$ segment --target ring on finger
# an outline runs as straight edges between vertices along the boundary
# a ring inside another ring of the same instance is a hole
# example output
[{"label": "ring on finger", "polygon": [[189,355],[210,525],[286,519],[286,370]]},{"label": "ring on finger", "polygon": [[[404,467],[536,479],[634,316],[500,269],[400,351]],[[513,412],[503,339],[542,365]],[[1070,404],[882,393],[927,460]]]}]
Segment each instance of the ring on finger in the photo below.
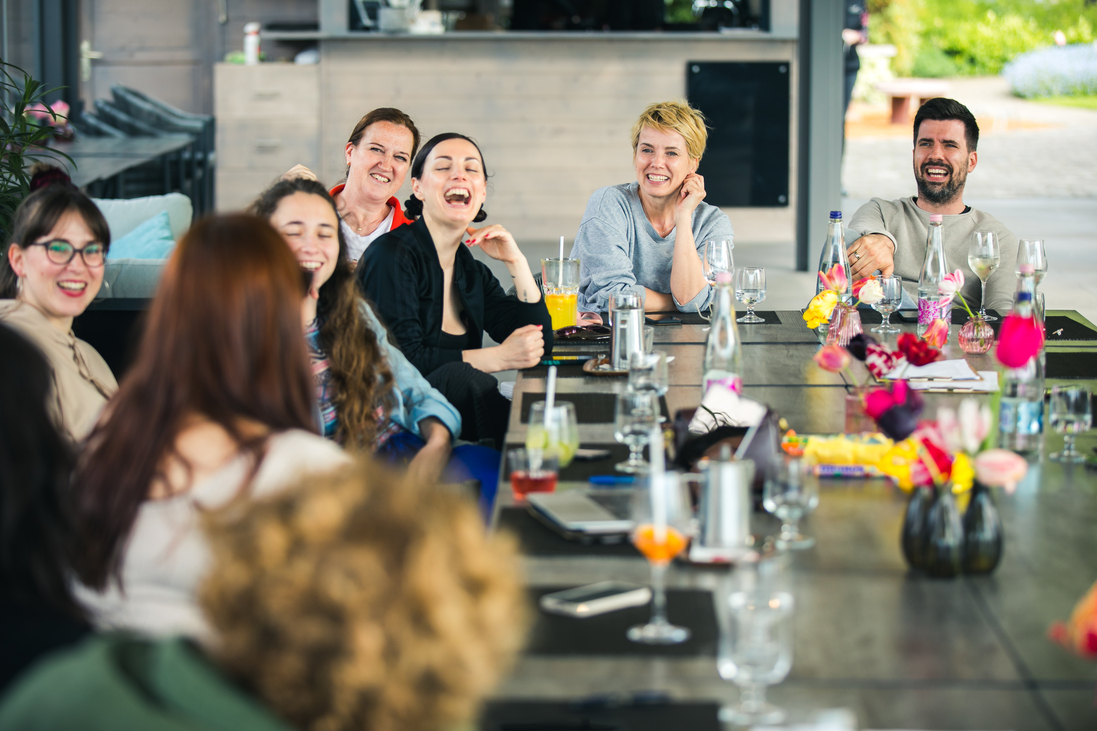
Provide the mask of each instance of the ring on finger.
[{"label": "ring on finger", "polygon": [[862,254],[858,251],[854,251],[853,256],[855,257],[854,261],[856,262],[860,260],[862,258]]}]

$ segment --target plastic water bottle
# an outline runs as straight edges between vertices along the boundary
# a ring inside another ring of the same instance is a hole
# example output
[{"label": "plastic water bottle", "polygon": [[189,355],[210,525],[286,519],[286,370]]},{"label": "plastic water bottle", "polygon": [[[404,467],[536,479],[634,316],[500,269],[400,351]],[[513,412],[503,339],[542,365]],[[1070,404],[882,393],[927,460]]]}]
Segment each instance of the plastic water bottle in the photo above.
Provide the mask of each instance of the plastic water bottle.
[{"label": "plastic water bottle", "polygon": [[951,325],[951,298],[945,299],[940,293],[939,288],[949,271],[943,250],[942,229],[943,216],[939,214],[931,214],[928,238],[925,257],[918,284],[918,311],[917,334],[922,336],[934,320],[943,319],[947,325]]},{"label": "plastic water bottle", "polygon": [[245,24],[244,29],[245,34],[244,41],[244,56],[246,65],[257,65],[260,61],[260,39],[259,35],[261,27],[260,23],[256,22],[250,22]]},{"label": "plastic water bottle", "polygon": [[[999,446],[1022,454],[1038,452],[1042,443],[1043,431],[1045,381],[1043,349],[1021,367],[1005,370],[1001,387],[1001,399],[999,417]],[[1030,318],[1034,317],[1033,305],[1035,289],[1035,279],[1033,265],[1022,265],[1012,311],[1013,315]]]},{"label": "plastic water bottle", "polygon": [[706,342],[703,366],[704,393],[715,383],[719,383],[738,394],[742,394],[742,364],[741,343],[738,335],[732,283],[733,279],[731,272],[721,272],[716,275],[716,294],[710,330]]}]

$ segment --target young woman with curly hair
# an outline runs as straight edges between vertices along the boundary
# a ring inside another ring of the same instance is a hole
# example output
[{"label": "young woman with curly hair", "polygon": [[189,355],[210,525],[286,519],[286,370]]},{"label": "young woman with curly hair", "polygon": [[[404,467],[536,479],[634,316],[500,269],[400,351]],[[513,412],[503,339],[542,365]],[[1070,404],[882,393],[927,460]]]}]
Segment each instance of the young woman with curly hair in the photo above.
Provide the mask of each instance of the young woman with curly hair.
[{"label": "young woman with curly hair", "polygon": [[10,730],[77,727],[91,731],[124,728],[173,728],[266,731],[309,729],[331,731],[432,731],[465,727],[520,649],[529,614],[513,540],[499,533],[486,534],[473,506],[456,494],[408,482],[398,483],[377,465],[359,464],[295,485],[268,499],[251,501],[206,516],[212,566],[199,598],[218,640],[197,646],[179,639],[151,640],[104,634],[41,664],[0,704],[0,727]]},{"label": "young woman with curly hair", "polygon": [[231,501],[275,493],[300,475],[332,469],[349,460],[341,448],[315,433],[313,384],[300,323],[300,303],[306,288],[297,262],[277,232],[255,216],[239,214],[201,218],[181,239],[165,267],[159,290],[149,311],[139,353],[114,399],[89,438],[74,475],[78,551],[72,560],[84,585],[76,590],[98,628],[127,628],[146,634],[203,635],[208,628],[196,604],[196,587],[208,568],[209,552],[199,528],[200,515]]},{"label": "young woman with curly hair", "polygon": [[301,268],[311,276],[310,288],[303,301],[301,315],[311,356],[324,434],[351,448],[369,451],[399,461],[408,461],[408,469],[423,483],[437,482],[450,457],[452,439],[461,432],[461,419],[453,407],[387,339],[387,333],[370,305],[357,294],[352,271],[345,261],[346,247],[334,202],[320,183],[304,177],[280,181],[263,193],[253,205],[252,212],[270,222],[291,248]]}]

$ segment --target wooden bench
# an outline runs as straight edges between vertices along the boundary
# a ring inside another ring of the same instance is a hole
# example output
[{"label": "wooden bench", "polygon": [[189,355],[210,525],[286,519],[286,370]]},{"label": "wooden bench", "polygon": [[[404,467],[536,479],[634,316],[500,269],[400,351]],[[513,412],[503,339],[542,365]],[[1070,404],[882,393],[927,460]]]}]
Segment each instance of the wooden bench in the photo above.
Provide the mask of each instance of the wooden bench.
[{"label": "wooden bench", "polygon": [[948,93],[950,86],[947,82],[934,79],[901,78],[875,84],[877,89],[891,98],[891,124],[904,125],[909,123],[912,98],[918,98],[920,104],[928,99],[943,96]]}]

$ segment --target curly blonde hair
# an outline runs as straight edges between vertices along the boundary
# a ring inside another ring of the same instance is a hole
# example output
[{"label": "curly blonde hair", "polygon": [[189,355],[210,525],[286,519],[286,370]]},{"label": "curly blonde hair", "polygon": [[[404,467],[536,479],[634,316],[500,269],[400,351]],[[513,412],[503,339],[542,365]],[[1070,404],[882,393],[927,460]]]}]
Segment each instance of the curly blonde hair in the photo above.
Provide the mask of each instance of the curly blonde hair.
[{"label": "curly blonde hair", "polygon": [[690,159],[700,161],[706,148],[708,133],[703,114],[683,101],[668,101],[650,104],[642,113],[631,129],[631,138],[633,150],[635,154],[642,129],[646,127],[661,132],[676,132],[682,135],[687,145],[687,152]]},{"label": "curly blonde hair", "polygon": [[284,720],[309,731],[429,731],[468,721],[520,649],[528,616],[514,542],[509,536],[487,535],[473,503],[434,486],[417,487],[364,460],[320,479],[314,477],[272,498],[240,504],[205,518],[215,566],[200,592],[200,602],[219,638],[210,652],[217,662]]}]

